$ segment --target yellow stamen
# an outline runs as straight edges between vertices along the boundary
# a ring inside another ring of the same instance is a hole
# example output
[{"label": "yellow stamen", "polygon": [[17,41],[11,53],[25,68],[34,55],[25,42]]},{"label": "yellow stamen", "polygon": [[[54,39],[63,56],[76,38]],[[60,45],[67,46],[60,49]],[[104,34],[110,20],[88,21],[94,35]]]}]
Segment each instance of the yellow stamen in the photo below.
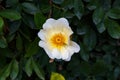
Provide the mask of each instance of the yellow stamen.
[{"label": "yellow stamen", "polygon": [[53,35],[50,40],[51,43],[53,47],[60,49],[61,47],[65,46],[68,42],[68,40],[66,36],[61,33],[56,33],[58,34]]}]

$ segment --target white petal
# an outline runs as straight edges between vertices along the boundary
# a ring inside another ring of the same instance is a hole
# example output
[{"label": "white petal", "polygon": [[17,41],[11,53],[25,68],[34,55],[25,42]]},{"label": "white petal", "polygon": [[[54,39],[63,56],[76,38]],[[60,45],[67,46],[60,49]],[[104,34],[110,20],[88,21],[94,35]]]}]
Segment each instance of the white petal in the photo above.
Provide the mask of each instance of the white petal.
[{"label": "white petal", "polygon": [[38,33],[38,37],[42,40],[45,40],[46,35],[45,37],[45,31],[44,30],[40,30]]},{"label": "white petal", "polygon": [[45,46],[45,42],[43,41],[39,41],[39,46],[43,48]]},{"label": "white petal", "polygon": [[63,32],[66,32],[64,33],[70,37],[71,34],[72,36],[73,32],[72,30],[69,26],[69,28],[63,28]]},{"label": "white petal", "polygon": [[61,59],[61,54],[59,50],[55,49],[53,49],[52,52],[53,57],[57,59]]},{"label": "white petal", "polygon": [[58,27],[63,28],[61,30],[69,35],[73,34],[73,32],[70,26],[69,27],[69,23],[67,19],[65,18],[61,18],[59,19],[58,19],[56,23],[57,23]]},{"label": "white petal", "polygon": [[69,44],[66,48],[67,53],[69,53],[67,57],[66,55],[66,58],[63,60],[67,61],[70,61],[71,57],[74,53],[76,53],[80,51],[80,46],[74,42],[72,41],[71,40],[70,45]]},{"label": "white petal", "polygon": [[57,33],[62,32],[66,34],[67,36],[71,36],[69,35],[73,34],[73,32],[70,26],[69,25],[68,21],[66,20],[68,19],[62,18],[61,18],[57,20],[51,18],[47,20],[43,25],[43,29],[44,29],[48,32],[50,33],[48,34],[53,33]]},{"label": "white petal", "polygon": [[52,59],[54,59],[53,55],[52,54],[52,50],[50,50],[46,43],[43,41],[39,41],[39,46],[43,48],[44,48],[44,49],[48,56]]},{"label": "white petal", "polygon": [[62,59],[65,60],[69,57],[69,52],[67,48],[65,46],[61,51]]},{"label": "white petal", "polygon": [[43,29],[48,29],[54,26],[52,25],[57,21],[54,19],[50,18],[48,19],[47,19],[45,23],[43,25]]},{"label": "white petal", "polygon": [[71,56],[70,56],[66,59],[64,60],[66,61],[70,61],[71,60]]},{"label": "white petal", "polygon": [[69,49],[74,52],[76,52],[76,53],[80,51],[80,46],[76,43],[74,41],[70,41],[70,45]]},{"label": "white petal", "polygon": [[57,20],[62,23],[63,24],[64,24],[69,27],[69,23],[67,19],[65,18],[61,18]]},{"label": "white petal", "polygon": [[80,49],[79,45],[72,41],[70,41],[70,45],[69,45],[64,48],[63,47],[61,54],[62,52],[62,59],[66,61],[70,61],[71,57],[75,52],[79,52]]},{"label": "white petal", "polygon": [[54,23],[54,21],[57,21],[55,19],[51,18],[50,18],[46,20],[46,23]]}]

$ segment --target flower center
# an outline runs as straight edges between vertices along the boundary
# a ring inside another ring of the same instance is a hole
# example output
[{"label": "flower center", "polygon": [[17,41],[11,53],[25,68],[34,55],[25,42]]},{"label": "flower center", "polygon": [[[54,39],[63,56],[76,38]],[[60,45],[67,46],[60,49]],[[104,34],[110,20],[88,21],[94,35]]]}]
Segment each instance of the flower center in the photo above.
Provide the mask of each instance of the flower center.
[{"label": "flower center", "polygon": [[56,37],[56,43],[61,44],[62,44],[62,39],[61,38],[63,37],[58,37],[60,36]]},{"label": "flower center", "polygon": [[55,34],[53,37],[52,35],[51,42],[53,47],[60,48],[67,44],[68,40],[66,36],[61,33],[59,33]]}]

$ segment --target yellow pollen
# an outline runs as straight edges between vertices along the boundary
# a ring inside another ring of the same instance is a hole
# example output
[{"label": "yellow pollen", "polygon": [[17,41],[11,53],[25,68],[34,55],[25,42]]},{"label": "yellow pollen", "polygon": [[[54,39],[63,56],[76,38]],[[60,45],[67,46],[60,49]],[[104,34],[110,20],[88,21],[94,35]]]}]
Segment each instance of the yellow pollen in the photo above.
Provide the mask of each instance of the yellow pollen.
[{"label": "yellow pollen", "polygon": [[60,48],[67,44],[67,40],[66,36],[61,33],[58,33],[53,36],[52,37],[50,40],[51,40],[51,43],[53,47]]}]

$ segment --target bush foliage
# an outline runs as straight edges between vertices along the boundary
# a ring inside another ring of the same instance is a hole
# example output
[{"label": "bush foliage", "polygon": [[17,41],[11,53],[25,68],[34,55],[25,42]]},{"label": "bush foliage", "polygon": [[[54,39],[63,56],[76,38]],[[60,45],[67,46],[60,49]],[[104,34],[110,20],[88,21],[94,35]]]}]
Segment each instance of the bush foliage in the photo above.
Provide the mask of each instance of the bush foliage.
[{"label": "bush foliage", "polygon": [[[56,80],[109,80],[120,80],[120,24],[120,0],[0,0],[0,80]],[[72,39],[79,44],[81,49],[79,53],[73,55],[71,61],[67,62],[60,60],[55,60],[51,63],[49,63],[49,58],[43,49],[38,46],[39,39],[37,35],[38,31],[42,28],[42,26],[46,19],[51,18],[57,19],[63,17],[67,18],[74,33],[72,36]]]}]

